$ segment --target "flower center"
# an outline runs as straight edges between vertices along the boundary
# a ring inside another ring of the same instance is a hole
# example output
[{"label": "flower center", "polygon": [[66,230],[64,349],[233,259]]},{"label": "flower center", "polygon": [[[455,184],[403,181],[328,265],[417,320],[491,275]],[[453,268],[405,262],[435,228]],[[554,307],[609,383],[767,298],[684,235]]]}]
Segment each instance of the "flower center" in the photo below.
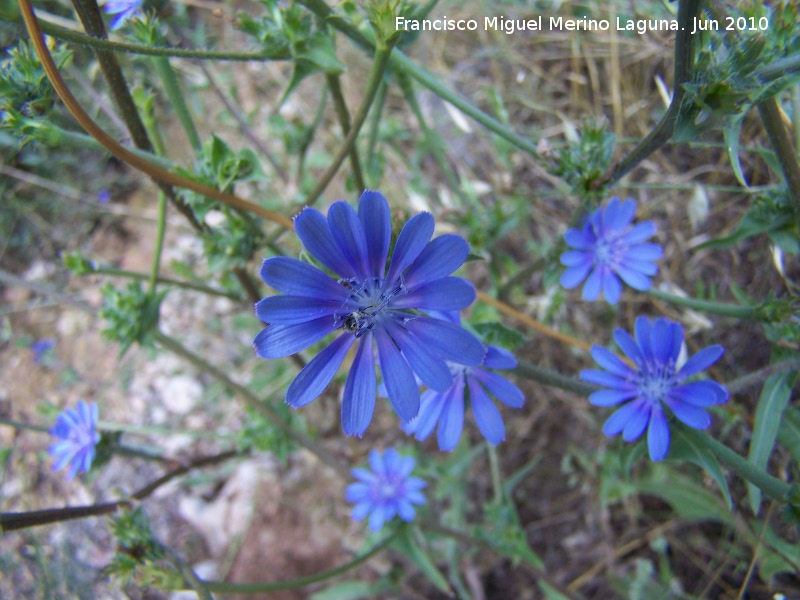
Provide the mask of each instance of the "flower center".
[{"label": "flower center", "polygon": [[648,368],[642,374],[638,386],[639,393],[652,404],[658,403],[664,400],[667,394],[674,385],[673,379],[674,369],[672,365],[660,365],[655,368]]},{"label": "flower center", "polygon": [[[334,314],[336,326],[340,326],[347,332],[352,333],[358,338],[362,336],[373,329],[376,323],[392,310],[389,306],[392,299],[408,292],[401,277],[395,286],[389,289],[384,289],[385,285],[382,279],[376,277],[362,280],[356,278],[340,279],[339,283],[351,290],[344,312]],[[356,310],[351,309],[355,304]]]}]

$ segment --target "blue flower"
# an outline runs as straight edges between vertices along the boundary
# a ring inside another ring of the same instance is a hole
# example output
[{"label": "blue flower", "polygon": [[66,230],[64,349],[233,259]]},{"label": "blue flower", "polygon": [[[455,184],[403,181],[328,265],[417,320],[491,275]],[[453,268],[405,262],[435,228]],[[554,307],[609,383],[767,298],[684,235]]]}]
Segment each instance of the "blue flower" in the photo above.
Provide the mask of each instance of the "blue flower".
[{"label": "blue flower", "polygon": [[463,430],[465,407],[465,394],[467,390],[474,417],[480,431],[489,443],[495,445],[505,440],[505,429],[501,414],[492,401],[487,391],[509,407],[520,408],[524,402],[524,395],[512,382],[488,369],[514,369],[518,362],[508,350],[486,345],[485,354],[480,366],[470,367],[448,361],[453,377],[453,383],[447,390],[439,391],[428,389],[421,395],[421,404],[418,416],[402,425],[403,430],[421,441],[429,436],[438,422],[437,439],[439,448],[444,451],[453,451],[457,445]]},{"label": "blue flower", "polygon": [[718,345],[710,346],[693,355],[679,369],[677,363],[684,337],[682,326],[663,318],[656,319],[652,324],[646,317],[638,317],[635,323],[635,339],[621,328],[614,331],[614,339],[625,354],[637,367],[633,368],[604,347],[594,346],[591,353],[596,362],[605,370],[585,370],[581,372],[581,379],[609,388],[592,393],[588,399],[595,406],[612,406],[624,403],[604,424],[603,431],[608,437],[623,433],[623,439],[629,442],[638,439],[647,427],[649,453],[653,462],[665,458],[669,448],[670,434],[663,406],[667,406],[680,421],[693,428],[705,430],[711,423],[711,418],[705,408],[726,402],[728,398],[728,390],[720,384],[709,380],[684,382],[688,378],[709,367],[722,356],[724,349]]},{"label": "blue flower", "polygon": [[484,348],[478,339],[458,325],[422,314],[423,310],[459,310],[474,301],[475,293],[471,283],[448,275],[461,266],[468,253],[468,244],[458,235],[442,235],[429,242],[434,229],[434,218],[426,212],[415,215],[402,227],[387,267],[391,236],[391,221],[388,203],[380,193],[366,190],[360,198],[358,212],[345,202],[335,202],[329,209],[327,219],[319,211],[308,208],[295,218],[295,229],[308,253],[339,277],[333,278],[316,267],[290,257],[275,257],[264,261],[260,275],[267,284],[283,294],[265,298],[255,305],[257,317],[269,324],[253,340],[257,355],[268,360],[288,356],[303,350],[336,331],[339,336],[306,365],[287,389],[286,402],[295,409],[311,402],[328,386],[351,347],[359,342],[344,388],[341,414],[343,431],[348,435],[361,436],[371,421],[377,393],[375,365],[379,364],[390,402],[403,421],[411,420],[419,411],[420,395],[415,376],[432,389],[443,391],[450,387],[453,379],[446,360],[477,366],[483,358]]},{"label": "blue flower", "polygon": [[98,418],[98,409],[95,403],[88,404],[81,399],[77,404],[77,409],[69,408],[57,416],[55,424],[50,430],[50,434],[57,439],[47,450],[55,459],[52,469],[58,471],[69,464],[68,480],[72,480],[79,471],[87,473],[95,457],[95,446],[100,442],[100,435],[95,431]]},{"label": "blue flower", "polygon": [[107,0],[103,5],[104,12],[113,15],[109,24],[109,28],[113,31],[122,27],[126,21],[132,18],[142,16],[142,10],[143,0]]},{"label": "blue flower", "polygon": [[36,340],[31,346],[31,350],[33,354],[33,361],[36,363],[41,365],[50,352],[55,346],[55,340],[47,338],[46,339]]},{"label": "blue flower", "polygon": [[414,504],[425,504],[425,499],[420,490],[426,488],[426,482],[416,477],[409,477],[416,463],[412,457],[403,457],[390,447],[383,455],[375,449],[369,453],[369,463],[372,471],[360,468],[351,469],[351,473],[358,481],[347,486],[345,494],[346,500],[355,504],[352,513],[353,520],[360,520],[369,515],[369,528],[374,531],[380,530],[384,524],[399,515],[402,520],[408,522],[415,518]]},{"label": "blue flower", "polygon": [[649,277],[657,274],[658,268],[654,261],[662,256],[663,250],[659,244],[642,243],[654,235],[656,228],[654,222],[648,221],[630,226],[637,206],[633,199],[622,201],[618,198],[612,198],[606,208],[599,207],[589,218],[582,229],[569,229],[565,234],[565,242],[574,249],[561,254],[561,263],[568,267],[561,277],[561,284],[570,290],[586,279],[582,295],[585,300],[595,301],[602,290],[607,301],[613,304],[618,303],[621,293],[620,277],[628,286],[641,291],[649,289],[651,283]]}]

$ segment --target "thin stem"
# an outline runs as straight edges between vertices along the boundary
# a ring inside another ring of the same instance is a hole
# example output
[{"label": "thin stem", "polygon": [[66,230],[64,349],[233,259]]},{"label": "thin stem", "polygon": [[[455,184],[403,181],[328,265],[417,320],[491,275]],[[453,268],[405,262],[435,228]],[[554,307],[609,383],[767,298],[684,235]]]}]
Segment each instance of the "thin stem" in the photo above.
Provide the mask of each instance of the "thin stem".
[{"label": "thin stem", "polygon": [[60,26],[45,19],[40,19],[40,25],[43,32],[57,39],[70,42],[92,48],[117,52],[151,56],[223,61],[259,61],[282,61],[287,59],[273,59],[269,57],[266,51],[246,52],[218,51],[188,49],[165,46],[150,46],[93,37],[84,33]]},{"label": "thin stem", "polygon": [[599,389],[596,385],[585,382],[575,378],[529,362],[520,360],[514,372],[517,375],[540,383],[547,386],[556,387],[576,394],[582,396],[586,396]]},{"label": "thin stem", "polygon": [[592,345],[576,338],[553,329],[517,310],[507,304],[496,299],[481,291],[477,291],[477,296],[479,300],[496,308],[501,312],[521,322],[531,328],[549,337],[582,349],[586,351],[590,351]]},{"label": "thin stem", "polygon": [[[169,277],[157,276],[157,282],[181,288],[195,290],[206,294],[230,298],[231,300],[242,301],[242,297],[234,292],[211,287],[202,284],[174,279]],[[94,267],[91,272],[92,273],[128,278],[136,280],[147,280],[151,275],[110,267]]]},{"label": "thin stem", "polygon": [[[367,166],[368,172],[371,176],[373,165],[375,161],[375,151],[378,139],[383,109],[388,90],[388,83],[384,77],[379,87],[371,114],[370,126],[368,134],[367,153]],[[379,181],[373,180],[370,182],[373,187],[378,187]]]},{"label": "thin stem", "polygon": [[158,195],[158,215],[156,241],[149,280],[149,290],[151,294],[155,293],[157,284],[159,277],[159,271],[166,229],[166,220],[167,206],[166,197],[164,193],[160,191]]},{"label": "thin stem", "polygon": [[241,397],[246,404],[269,419],[274,425],[280,429],[293,441],[314,453],[323,462],[335,470],[344,477],[349,477],[349,468],[340,462],[328,451],[309,437],[293,429],[276,411],[269,403],[262,400],[246,387],[236,383],[222,370],[186,348],[176,340],[157,330],[154,335],[154,339],[163,346],[178,355],[184,358],[194,365],[202,372],[214,377],[230,390]]},{"label": "thin stem", "polygon": [[759,307],[745,306],[721,303],[693,298],[673,295],[651,287],[646,293],[656,298],[670,303],[704,312],[725,316],[749,320],[757,320]]},{"label": "thin stem", "polygon": [[[344,135],[348,134],[351,128],[350,115],[341,88],[339,75],[335,74],[327,74],[326,78],[336,112]],[[362,191],[366,188],[362,172],[358,149],[356,144],[352,144],[349,155],[351,167],[353,174],[357,190]]]},{"label": "thin stem", "polygon": [[344,160],[349,154],[354,145],[362,126],[368,115],[369,111],[381,82],[392,51],[392,46],[376,48],[375,56],[364,94],[362,102],[354,118],[350,130],[334,160],[315,188],[308,196],[305,203],[308,206],[313,205],[330,183]]},{"label": "thin stem", "polygon": [[781,110],[776,97],[771,97],[758,104],[758,111],[779,162],[783,175],[792,195],[800,204],[800,165],[790,136],[781,118]]},{"label": "thin stem", "polygon": [[202,149],[202,145],[192,117],[186,104],[185,98],[177,79],[175,72],[170,63],[168,58],[164,57],[155,57],[153,60],[154,66],[161,80],[168,99],[185,132],[195,154],[199,154]]},{"label": "thin stem", "polygon": [[731,394],[736,394],[752,386],[763,384],[769,377],[775,374],[788,372],[800,369],[800,357],[796,357],[769,365],[760,369],[737,378],[725,384]]},{"label": "thin stem", "polygon": [[388,546],[397,536],[400,530],[396,528],[394,532],[372,547],[369,551],[342,565],[313,575],[285,581],[265,583],[233,583],[213,581],[201,581],[209,591],[230,594],[253,594],[292,589],[303,587],[338,576],[349,571],[368,560],[373,556]]},{"label": "thin stem", "polygon": [[789,494],[792,489],[791,485],[772,476],[756,466],[730,448],[704,432],[679,424],[675,425],[681,427],[681,432],[695,443],[706,448],[712,452],[718,460],[742,478],[758,487],[769,497],[781,503],[786,503],[789,499]]},{"label": "thin stem", "polygon": [[0,528],[5,532],[28,528],[39,525],[43,525],[95,516],[100,516],[114,513],[121,507],[131,505],[126,501],[118,501],[116,502],[106,503],[84,506],[71,507],[14,513],[0,513]]},{"label": "thin stem", "polygon": [[685,92],[683,84],[690,79],[694,57],[694,47],[695,35],[691,34],[693,18],[698,14],[701,0],[680,0],[677,18],[678,30],[676,34],[673,85],[674,89],[672,99],[666,112],[661,119],[642,141],[616,165],[611,167],[602,177],[591,183],[594,190],[615,183],[639,164],[655,151],[671,139]]},{"label": "thin stem", "polygon": [[18,0],[32,42],[46,73],[58,95],[79,123],[111,153],[124,162],[165,184],[189,189],[244,211],[248,211],[279,224],[288,229],[293,229],[292,220],[280,214],[233,195],[164,170],[146,161],[122,146],[97,125],[79,104],[62,78],[49,50],[43,40],[43,36],[30,0]]}]

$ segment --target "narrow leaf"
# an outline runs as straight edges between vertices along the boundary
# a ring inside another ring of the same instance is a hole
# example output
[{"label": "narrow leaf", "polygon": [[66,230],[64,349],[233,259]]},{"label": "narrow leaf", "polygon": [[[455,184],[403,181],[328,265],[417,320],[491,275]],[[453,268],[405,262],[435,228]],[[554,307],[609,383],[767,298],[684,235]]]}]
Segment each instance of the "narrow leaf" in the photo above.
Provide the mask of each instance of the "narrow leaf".
[{"label": "narrow leaf", "polygon": [[674,435],[669,457],[671,459],[686,460],[692,462],[705,470],[718,486],[723,495],[724,499],[729,510],[732,510],[733,504],[728,485],[723,472],[715,456],[706,448],[700,446],[683,434],[682,428],[675,428]]}]

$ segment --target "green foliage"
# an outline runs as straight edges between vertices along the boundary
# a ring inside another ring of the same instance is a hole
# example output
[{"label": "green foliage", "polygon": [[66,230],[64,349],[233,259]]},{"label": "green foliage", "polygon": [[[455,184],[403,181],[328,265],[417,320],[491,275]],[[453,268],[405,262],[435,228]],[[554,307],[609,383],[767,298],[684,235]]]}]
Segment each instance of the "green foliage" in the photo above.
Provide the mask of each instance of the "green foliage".
[{"label": "green foliage", "polygon": [[167,292],[165,291],[155,293],[143,291],[140,282],[130,282],[121,290],[116,288],[110,282],[105,284],[100,288],[104,298],[104,303],[99,315],[108,322],[102,333],[105,337],[120,344],[120,356],[124,355],[133,343],[137,343],[142,346],[151,346],[153,342],[153,335],[157,330],[160,305]]},{"label": "green foliage", "polygon": [[480,323],[473,323],[472,326],[480,336],[485,344],[496,346],[508,349],[513,349],[523,344],[526,340],[525,336],[517,330],[513,329],[499,322],[484,322]]},{"label": "green foliage", "polygon": [[[6,114],[0,123],[7,127],[7,121],[13,115],[37,119],[46,116],[55,102],[56,95],[32,46],[26,39],[20,39],[16,45],[5,50],[7,57],[0,60],[0,115]],[[65,67],[72,61],[72,52],[61,44],[57,44],[50,50],[59,69]]]},{"label": "green foliage", "polygon": [[616,140],[615,136],[606,130],[606,122],[597,123],[593,120],[589,120],[579,129],[577,141],[570,141],[567,146],[559,152],[556,163],[552,165],[550,169],[553,174],[561,178],[570,185],[572,191],[577,197],[597,202],[606,194],[602,188],[598,189],[593,189],[593,183],[597,182],[609,167]]},{"label": "green foliage", "polygon": [[[248,411],[244,426],[238,435],[237,448],[242,452],[253,450],[260,452],[271,452],[282,464],[286,464],[289,455],[297,448],[285,431],[277,426],[260,412],[252,409]],[[298,415],[285,403],[278,403],[274,408],[287,424],[304,428],[304,419]]]}]

